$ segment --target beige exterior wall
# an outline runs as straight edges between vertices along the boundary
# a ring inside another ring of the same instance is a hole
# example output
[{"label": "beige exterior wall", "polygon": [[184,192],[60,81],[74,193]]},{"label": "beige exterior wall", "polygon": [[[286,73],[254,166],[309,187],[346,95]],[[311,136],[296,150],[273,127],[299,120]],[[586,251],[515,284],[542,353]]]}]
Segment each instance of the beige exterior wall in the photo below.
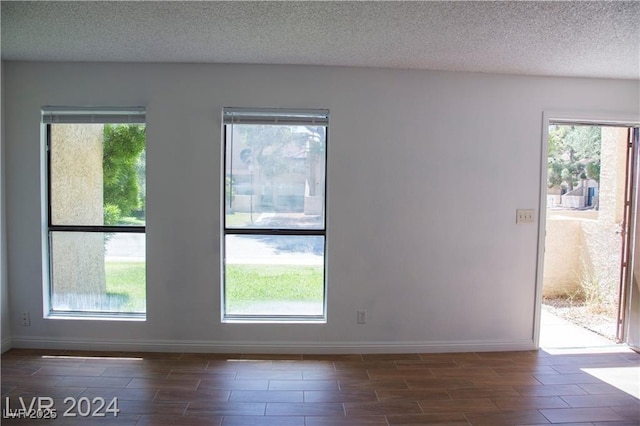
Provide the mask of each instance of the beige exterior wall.
[{"label": "beige exterior wall", "polygon": [[548,211],[546,224],[545,259],[543,281],[543,297],[549,298],[581,296],[581,278],[584,274],[585,259],[583,257],[585,253],[581,217],[561,215],[565,212],[552,212]]},{"label": "beige exterior wall", "polygon": [[602,127],[602,143],[601,152],[602,162],[600,184],[600,213],[604,222],[615,223],[621,223],[623,218],[624,208],[625,170],[626,162],[627,128],[622,128]]},{"label": "beige exterior wall", "polygon": [[592,261],[593,274],[591,282],[596,288],[598,297],[603,298],[599,302],[615,303],[620,276],[620,270],[622,239],[621,230],[624,211],[626,170],[625,171],[626,159],[627,128],[602,127],[602,131],[599,218],[597,223],[584,225],[586,248]]},{"label": "beige exterior wall", "polygon": [[618,224],[600,220],[595,223],[583,222],[583,231],[585,244],[584,248],[585,254],[590,260],[589,269],[583,277],[584,282],[587,287],[587,297],[593,297],[595,302],[611,304],[616,302],[620,275],[621,249],[622,240],[619,232],[620,228]]},{"label": "beige exterior wall", "polygon": [[[103,225],[103,181],[102,158],[103,125],[59,124],[52,126],[51,167],[51,190],[52,222],[56,225]],[[104,237],[103,233],[55,233],[53,240],[53,263],[54,293],[60,295],[64,294],[87,295],[105,293]]]}]

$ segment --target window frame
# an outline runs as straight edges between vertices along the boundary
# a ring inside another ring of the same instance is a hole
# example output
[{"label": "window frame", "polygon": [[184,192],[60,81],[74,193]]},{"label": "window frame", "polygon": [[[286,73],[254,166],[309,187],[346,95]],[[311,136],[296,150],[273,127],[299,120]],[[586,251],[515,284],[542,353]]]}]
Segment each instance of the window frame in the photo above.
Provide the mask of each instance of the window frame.
[{"label": "window frame", "polygon": [[[146,107],[80,107],[46,106],[42,108],[41,131],[43,143],[43,211],[43,235],[42,239],[43,265],[43,309],[45,318],[54,319],[92,319],[146,321],[147,309],[143,312],[90,311],[78,310],[55,310],[53,304],[54,279],[53,274],[53,232],[82,233],[131,233],[144,234],[146,239],[146,213],[144,226],[134,225],[54,225],[52,218],[52,154],[51,150],[52,136],[52,125],[57,124],[141,124],[146,127]],[[146,273],[145,275],[145,294],[146,292]],[[146,253],[145,255],[145,270],[146,268]],[[145,151],[147,146],[145,138]]]},{"label": "window frame", "polygon": [[[222,111],[222,137],[221,168],[222,174],[221,191],[221,273],[220,298],[221,322],[229,323],[326,323],[327,319],[327,182],[327,172],[329,137],[329,109],[278,109],[256,108],[235,108],[225,107]],[[227,227],[227,215],[226,208],[227,202],[226,179],[228,174],[227,163],[228,144],[232,140],[229,136],[229,126],[245,124],[296,126],[312,125],[325,127],[324,152],[324,172],[323,187],[322,228],[308,228],[304,229],[268,227],[243,228],[237,227]],[[282,236],[305,236],[322,237],[323,243],[323,288],[322,315],[265,315],[243,314],[227,314],[226,285],[226,239],[227,235]],[[314,121],[314,117],[320,117],[319,122]]]}]

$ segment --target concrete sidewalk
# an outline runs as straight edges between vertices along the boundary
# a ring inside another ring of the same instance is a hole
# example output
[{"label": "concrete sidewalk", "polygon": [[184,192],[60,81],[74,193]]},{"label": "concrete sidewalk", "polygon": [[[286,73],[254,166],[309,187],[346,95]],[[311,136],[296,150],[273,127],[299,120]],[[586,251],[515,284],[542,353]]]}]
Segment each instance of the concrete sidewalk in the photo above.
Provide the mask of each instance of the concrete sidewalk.
[{"label": "concrete sidewalk", "polygon": [[585,328],[574,324],[553,314],[543,305],[541,312],[540,348],[572,348],[595,347],[609,346],[616,345],[615,342]]}]

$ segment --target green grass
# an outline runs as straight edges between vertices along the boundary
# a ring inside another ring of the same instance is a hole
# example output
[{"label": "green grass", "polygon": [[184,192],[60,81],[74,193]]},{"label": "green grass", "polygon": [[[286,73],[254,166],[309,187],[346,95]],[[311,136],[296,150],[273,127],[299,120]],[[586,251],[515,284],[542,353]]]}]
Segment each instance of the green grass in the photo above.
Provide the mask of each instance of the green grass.
[{"label": "green grass", "polygon": [[[257,302],[315,302],[322,303],[324,293],[323,266],[263,265],[227,265],[226,274],[226,300],[228,308],[233,309]],[[120,297],[123,301],[122,312],[144,312],[146,295],[145,280],[145,262],[106,262],[107,294],[113,297]]]},{"label": "green grass", "polygon": [[[242,225],[251,225],[251,213],[240,213],[236,212],[234,213],[227,213],[225,219],[225,225],[228,227],[232,227]],[[254,212],[253,215],[254,222],[259,217],[260,213]]]},{"label": "green grass", "polygon": [[323,266],[260,265],[227,265],[226,272],[226,296],[228,301],[322,301],[324,292],[323,285]]},{"label": "green grass", "polygon": [[119,223],[120,225],[141,226],[145,226],[145,220],[134,217],[120,217],[119,219]]},{"label": "green grass", "polygon": [[120,310],[126,312],[144,312],[146,301],[145,272],[145,262],[106,262],[106,286],[108,295],[122,298],[124,303]]}]

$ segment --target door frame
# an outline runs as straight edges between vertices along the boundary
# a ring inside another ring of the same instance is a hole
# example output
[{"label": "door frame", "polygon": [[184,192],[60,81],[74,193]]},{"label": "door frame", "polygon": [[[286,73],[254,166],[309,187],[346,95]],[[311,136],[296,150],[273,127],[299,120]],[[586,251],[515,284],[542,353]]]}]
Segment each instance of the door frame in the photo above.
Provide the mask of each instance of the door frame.
[{"label": "door frame", "polygon": [[546,228],[546,214],[547,200],[546,193],[548,173],[548,148],[549,124],[556,123],[574,125],[581,124],[595,126],[636,127],[640,127],[640,117],[636,114],[625,112],[572,111],[543,111],[542,117],[540,163],[539,201],[538,208],[538,234],[536,268],[535,297],[533,332],[533,342],[536,349],[540,348],[541,313]]}]

